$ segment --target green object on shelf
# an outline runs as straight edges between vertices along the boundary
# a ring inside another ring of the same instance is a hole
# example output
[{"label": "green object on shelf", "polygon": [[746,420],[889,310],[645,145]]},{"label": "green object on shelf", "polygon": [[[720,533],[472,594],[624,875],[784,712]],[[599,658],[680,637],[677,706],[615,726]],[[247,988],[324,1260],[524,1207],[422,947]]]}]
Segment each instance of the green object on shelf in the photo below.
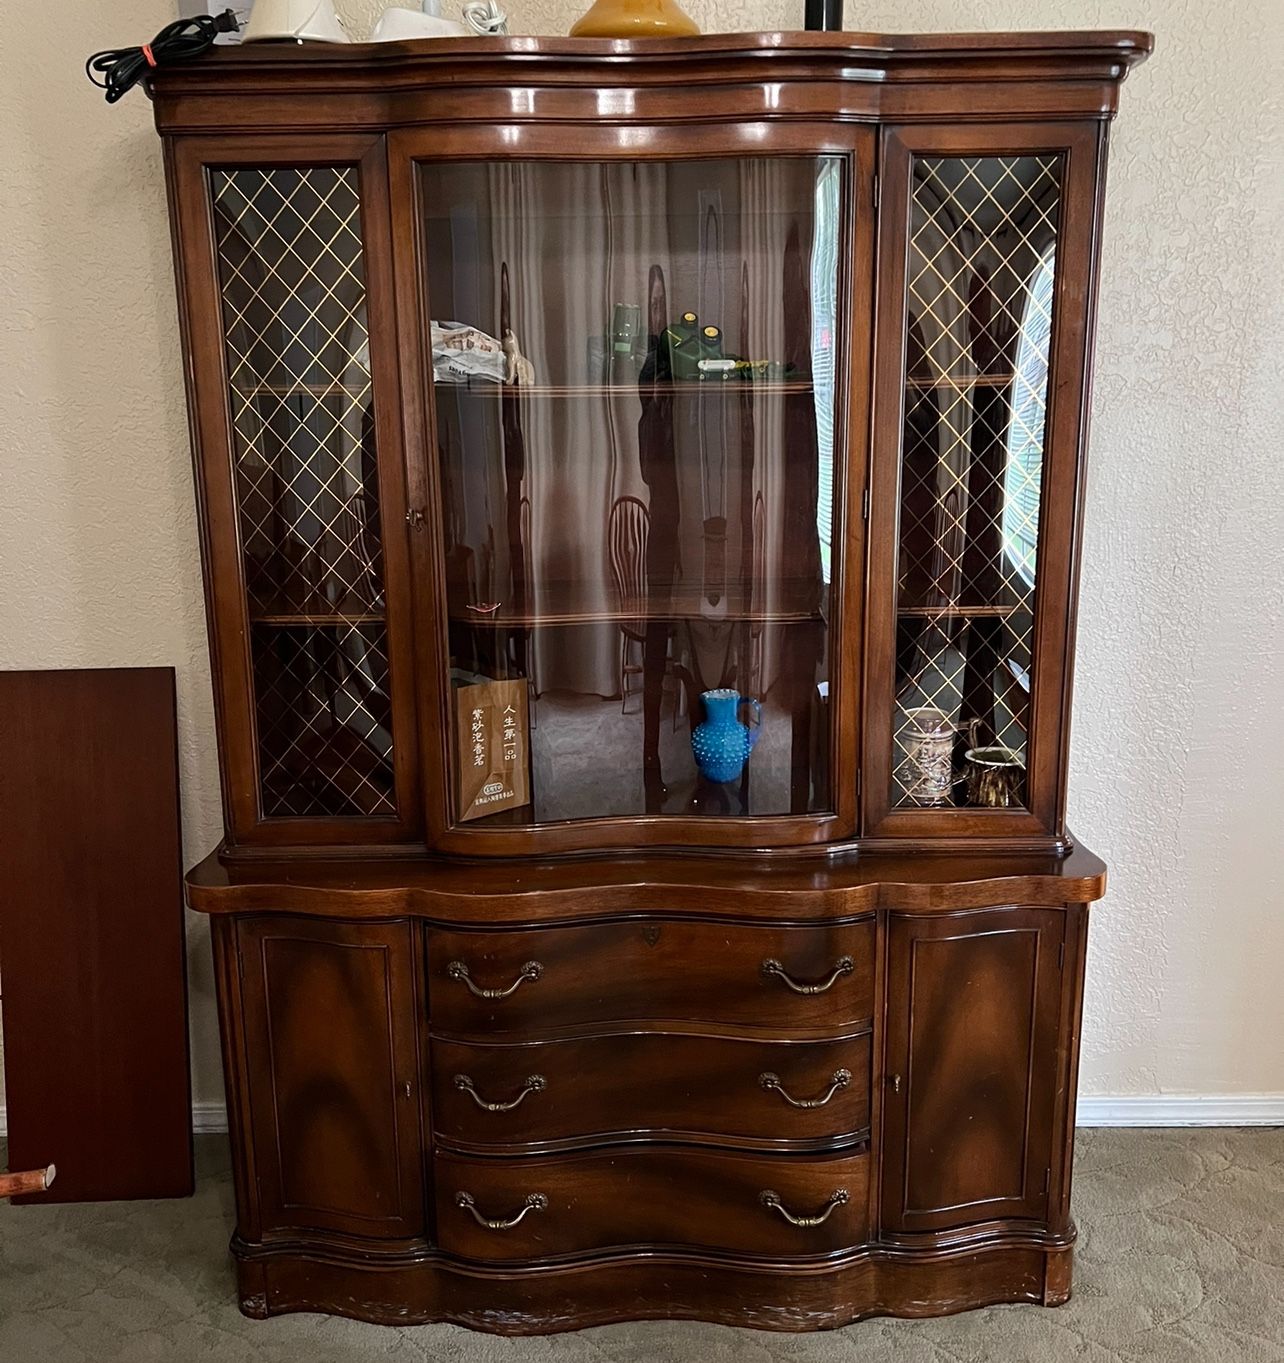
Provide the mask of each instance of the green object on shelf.
[{"label": "green object on shelf", "polygon": [[699,341],[698,316],[689,310],[676,322],[667,327],[663,334],[663,343],[667,352],[671,377],[676,380],[698,379]]}]

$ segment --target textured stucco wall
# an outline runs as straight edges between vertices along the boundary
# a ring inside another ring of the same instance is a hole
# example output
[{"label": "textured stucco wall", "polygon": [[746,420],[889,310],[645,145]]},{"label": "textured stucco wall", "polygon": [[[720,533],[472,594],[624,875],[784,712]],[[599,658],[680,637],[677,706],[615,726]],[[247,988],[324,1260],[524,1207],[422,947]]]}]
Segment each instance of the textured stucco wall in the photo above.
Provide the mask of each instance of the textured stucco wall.
[{"label": "textured stucco wall", "polygon": [[[1284,628],[1284,486],[1279,388],[1281,359],[1279,115],[1281,25],[1277,0],[1243,0],[1231,10],[1199,0],[1059,4],[1052,0],[941,0],[863,5],[848,0],[848,24],[870,30],[1150,26],[1160,52],[1128,82],[1114,138],[1102,296],[1072,773],[1074,828],[1112,864],[1112,889],[1094,924],[1082,1086],[1087,1094],[1284,1093],[1284,890],[1277,855],[1284,792]],[[0,87],[0,126],[4,127],[0,363],[0,667],[172,664],[178,666],[186,859],[196,861],[217,842],[219,813],[211,705],[159,147],[140,94],[109,110],[83,79],[75,54],[148,36],[174,14],[173,0],[139,0],[127,7],[69,0],[43,9],[39,26],[5,3],[8,78]],[[206,932],[194,919],[190,947],[197,1099],[221,1097]],[[691,2],[690,11],[708,31],[799,26],[803,4]],[[554,0],[512,1],[515,32],[564,32],[578,11]],[[343,11],[358,34],[383,0],[344,0]]]}]

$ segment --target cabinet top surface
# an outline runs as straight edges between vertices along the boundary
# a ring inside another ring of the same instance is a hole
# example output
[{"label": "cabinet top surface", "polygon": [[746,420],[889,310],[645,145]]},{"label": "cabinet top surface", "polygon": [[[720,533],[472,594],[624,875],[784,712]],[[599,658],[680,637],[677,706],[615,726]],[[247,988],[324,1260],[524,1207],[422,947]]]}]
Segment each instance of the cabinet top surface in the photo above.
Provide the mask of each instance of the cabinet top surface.
[{"label": "cabinet top surface", "polygon": [[157,94],[237,77],[318,73],[366,75],[385,81],[405,69],[500,62],[535,67],[566,66],[603,83],[651,67],[741,60],[812,63],[823,66],[860,61],[860,65],[843,65],[836,74],[848,82],[916,78],[926,64],[985,65],[992,76],[994,63],[1009,64],[1013,71],[1034,62],[1045,77],[1053,66],[1106,62],[1116,80],[1150,54],[1154,36],[1139,30],[1060,31],[890,35],[856,32],[779,31],[705,35],[671,39],[595,39],[552,36],[461,37],[376,44],[250,44],[217,49],[197,63],[160,70],[149,81]]},{"label": "cabinet top surface", "polygon": [[689,857],[663,854],[485,863],[422,858],[388,858],[372,860],[299,858],[228,863],[214,852],[186,874],[187,904],[198,912],[304,912],[361,918],[422,914],[460,921],[536,921],[545,916],[591,919],[620,912],[694,911],[709,916],[814,919],[865,914],[883,907],[906,913],[964,910],[996,903],[1063,905],[1096,901],[1104,894],[1106,867],[1090,850],[1077,845],[1067,854],[876,854],[835,858]]}]

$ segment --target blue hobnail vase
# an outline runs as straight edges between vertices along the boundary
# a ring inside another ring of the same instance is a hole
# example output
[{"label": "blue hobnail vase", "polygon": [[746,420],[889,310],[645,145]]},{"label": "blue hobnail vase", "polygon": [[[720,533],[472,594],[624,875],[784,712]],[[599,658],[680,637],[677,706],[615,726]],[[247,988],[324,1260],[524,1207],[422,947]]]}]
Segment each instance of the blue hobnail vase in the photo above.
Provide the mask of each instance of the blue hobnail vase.
[{"label": "blue hobnail vase", "polygon": [[[734,689],[722,688],[701,693],[707,718],[692,732],[692,749],[698,769],[710,782],[723,783],[738,780],[759,736],[762,720],[761,703],[755,699],[743,697]],[[739,721],[738,711],[743,704],[752,708],[755,723],[751,726]]]}]

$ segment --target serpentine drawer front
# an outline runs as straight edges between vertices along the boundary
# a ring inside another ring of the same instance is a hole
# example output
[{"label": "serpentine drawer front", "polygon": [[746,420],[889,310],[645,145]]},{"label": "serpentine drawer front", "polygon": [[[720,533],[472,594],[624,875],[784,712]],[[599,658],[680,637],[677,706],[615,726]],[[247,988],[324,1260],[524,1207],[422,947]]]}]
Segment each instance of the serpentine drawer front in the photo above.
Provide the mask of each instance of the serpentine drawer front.
[{"label": "serpentine drawer front", "polygon": [[434,1032],[485,1038],[498,1033],[529,1033],[602,1023],[670,1020],[748,1026],[766,1031],[834,1033],[868,1021],[873,1013],[873,919],[848,924],[787,927],[672,921],[657,918],[507,932],[432,931],[429,938],[429,1009]]},{"label": "serpentine drawer front", "polygon": [[500,1045],[433,1040],[433,1119],[437,1140],[462,1147],[482,1149],[645,1135],[775,1146],[841,1141],[851,1144],[868,1138],[871,1037],[867,1032],[837,1041],[773,1041],[651,1032],[631,1032],[578,1039]]},{"label": "serpentine drawer front", "polygon": [[629,1246],[700,1248],[775,1258],[824,1255],[858,1246],[866,1239],[869,1154],[810,1159],[628,1148],[574,1157],[556,1156],[539,1159],[485,1160],[438,1154],[435,1165],[438,1241],[445,1252],[476,1260],[525,1260]]}]

